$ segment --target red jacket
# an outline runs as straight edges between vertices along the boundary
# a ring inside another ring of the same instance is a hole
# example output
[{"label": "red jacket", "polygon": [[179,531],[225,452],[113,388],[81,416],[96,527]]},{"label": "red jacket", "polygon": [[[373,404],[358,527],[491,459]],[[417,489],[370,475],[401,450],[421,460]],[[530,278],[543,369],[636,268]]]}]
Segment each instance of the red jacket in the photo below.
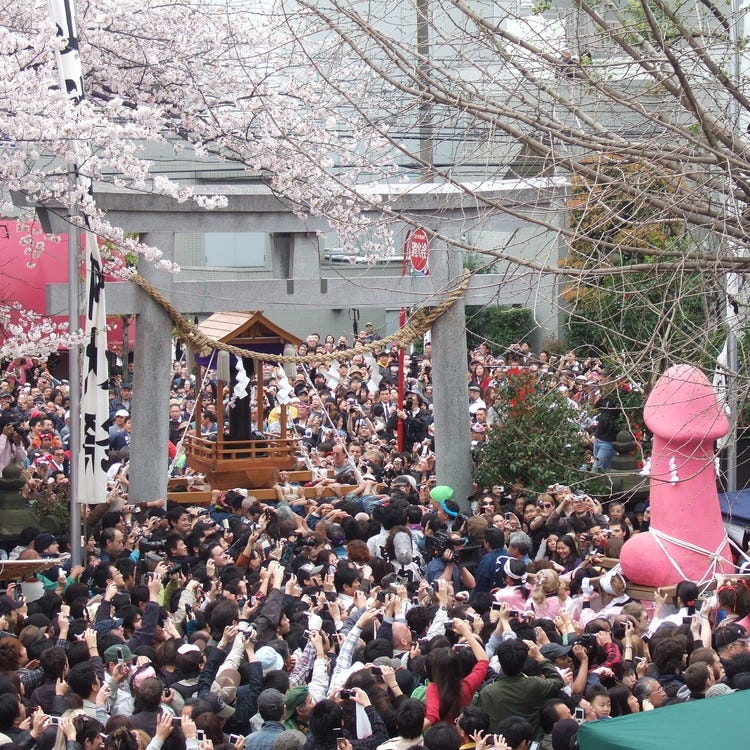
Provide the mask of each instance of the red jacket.
[{"label": "red jacket", "polygon": [[[477,662],[470,674],[462,680],[459,704],[459,710],[471,703],[474,695],[484,683],[490,663],[485,659]],[[440,716],[440,699],[438,686],[432,681],[427,687],[426,694],[426,710],[425,719],[433,725],[441,721],[455,722],[457,715],[446,717]]]}]

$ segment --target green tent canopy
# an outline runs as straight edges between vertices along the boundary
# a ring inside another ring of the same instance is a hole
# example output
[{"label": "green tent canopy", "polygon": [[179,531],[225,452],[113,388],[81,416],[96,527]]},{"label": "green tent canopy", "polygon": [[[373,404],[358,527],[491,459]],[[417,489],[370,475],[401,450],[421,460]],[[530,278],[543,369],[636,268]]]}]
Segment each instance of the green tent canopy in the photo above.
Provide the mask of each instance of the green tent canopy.
[{"label": "green tent canopy", "polygon": [[580,750],[684,750],[689,747],[704,750],[733,747],[739,748],[748,747],[748,717],[750,713],[750,691],[741,691],[731,694],[664,707],[647,712],[583,724],[578,735]]}]

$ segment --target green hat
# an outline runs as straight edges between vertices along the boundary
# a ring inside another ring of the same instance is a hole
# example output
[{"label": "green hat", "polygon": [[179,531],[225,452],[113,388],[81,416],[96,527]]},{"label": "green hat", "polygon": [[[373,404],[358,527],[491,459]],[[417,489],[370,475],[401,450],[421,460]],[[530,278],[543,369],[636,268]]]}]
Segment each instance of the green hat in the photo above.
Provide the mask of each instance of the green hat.
[{"label": "green hat", "polygon": [[454,489],[446,485],[437,485],[431,489],[429,494],[433,501],[438,503],[442,503],[452,498],[454,494]]},{"label": "green hat", "polygon": [[294,713],[295,710],[305,702],[309,694],[308,686],[298,686],[287,691],[285,701],[286,709],[284,717],[285,721],[290,719]]},{"label": "green hat", "polygon": [[107,648],[104,653],[104,663],[117,662],[118,660],[117,650],[121,649],[123,659],[127,662],[132,661],[135,657],[128,645],[124,644],[119,644],[113,645]]}]

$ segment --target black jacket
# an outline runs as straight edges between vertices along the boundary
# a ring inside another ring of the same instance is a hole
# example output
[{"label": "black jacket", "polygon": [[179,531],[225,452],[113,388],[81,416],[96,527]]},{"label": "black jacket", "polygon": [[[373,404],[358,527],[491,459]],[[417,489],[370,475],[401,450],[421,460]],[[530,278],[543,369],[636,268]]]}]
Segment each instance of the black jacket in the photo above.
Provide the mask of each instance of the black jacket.
[{"label": "black jacket", "polygon": [[[410,451],[414,444],[422,442],[427,436],[428,428],[432,421],[432,416],[427,409],[421,408],[416,414],[408,413],[404,423],[404,451]],[[389,418],[387,424],[387,428],[392,434],[396,434],[398,417],[396,412],[394,411]]]}]

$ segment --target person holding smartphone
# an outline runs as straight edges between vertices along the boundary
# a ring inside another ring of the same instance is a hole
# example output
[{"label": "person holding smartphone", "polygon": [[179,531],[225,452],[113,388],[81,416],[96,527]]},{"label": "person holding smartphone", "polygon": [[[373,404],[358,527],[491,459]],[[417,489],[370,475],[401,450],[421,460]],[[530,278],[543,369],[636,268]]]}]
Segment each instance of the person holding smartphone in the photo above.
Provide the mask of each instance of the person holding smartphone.
[{"label": "person holding smartphone", "polygon": [[426,729],[440,721],[454,722],[463,707],[471,703],[475,693],[479,690],[486,677],[489,667],[489,658],[480,640],[476,638],[469,623],[465,619],[453,618],[452,629],[462,638],[471,649],[477,661],[470,674],[462,678],[461,660],[453,648],[440,648],[435,651],[432,663],[432,680],[426,690],[426,710],[423,728]]},{"label": "person holding smartphone", "polygon": [[59,723],[59,728],[68,743],[75,742],[79,747],[87,749],[97,747],[100,741],[100,736],[104,729],[103,725],[95,719],[85,715],[78,715],[74,717],[68,716],[61,717]]}]

